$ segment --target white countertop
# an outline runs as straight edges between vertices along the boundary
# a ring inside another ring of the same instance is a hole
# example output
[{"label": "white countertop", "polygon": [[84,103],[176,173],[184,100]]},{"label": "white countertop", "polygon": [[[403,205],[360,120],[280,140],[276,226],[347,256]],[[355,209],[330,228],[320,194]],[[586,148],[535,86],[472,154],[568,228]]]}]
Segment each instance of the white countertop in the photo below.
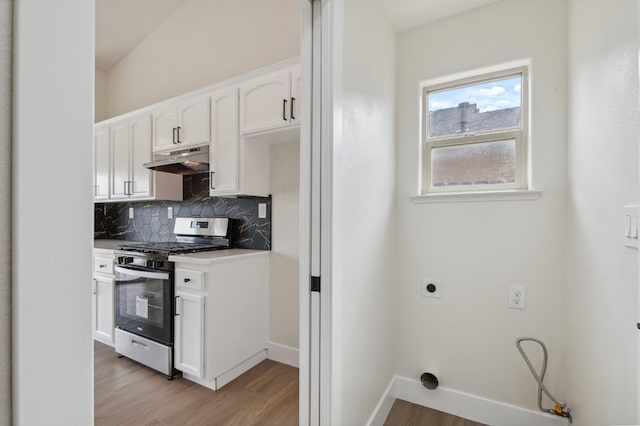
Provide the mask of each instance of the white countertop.
[{"label": "white countertop", "polygon": [[105,250],[116,250],[120,246],[124,244],[133,243],[134,241],[125,240],[111,239],[94,239],[94,249]]},{"label": "white countertop", "polygon": [[[213,262],[231,258],[260,255],[267,255],[271,252],[267,250],[237,249],[229,249],[225,250],[219,250],[191,253],[172,255],[167,259],[172,262],[181,262],[204,265],[207,265]],[[111,239],[96,239],[94,242],[94,249],[98,251],[112,251],[118,249],[119,246],[130,243],[135,243],[135,241]]]},{"label": "white countertop", "polygon": [[235,249],[228,249],[226,250],[219,250],[173,255],[169,256],[168,260],[172,262],[179,262],[203,265],[207,265],[217,261],[233,258],[252,256],[263,256],[267,255],[271,252],[267,250]]}]

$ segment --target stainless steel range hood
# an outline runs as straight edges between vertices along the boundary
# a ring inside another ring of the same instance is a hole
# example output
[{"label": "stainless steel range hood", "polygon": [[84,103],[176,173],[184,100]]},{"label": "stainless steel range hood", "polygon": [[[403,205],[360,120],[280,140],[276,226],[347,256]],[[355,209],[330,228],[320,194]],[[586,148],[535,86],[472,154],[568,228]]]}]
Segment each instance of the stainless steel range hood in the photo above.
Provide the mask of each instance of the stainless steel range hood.
[{"label": "stainless steel range hood", "polygon": [[154,161],[144,164],[144,167],[152,170],[183,175],[187,175],[205,173],[209,171],[209,146],[202,146],[204,147],[190,148],[176,151],[154,154]]}]

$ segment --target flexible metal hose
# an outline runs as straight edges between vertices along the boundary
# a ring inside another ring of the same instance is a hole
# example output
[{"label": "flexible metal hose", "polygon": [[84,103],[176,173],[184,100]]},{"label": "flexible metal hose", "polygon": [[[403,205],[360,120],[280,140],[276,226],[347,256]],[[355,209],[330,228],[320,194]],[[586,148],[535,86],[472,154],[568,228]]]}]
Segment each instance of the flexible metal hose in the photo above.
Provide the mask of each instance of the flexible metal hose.
[{"label": "flexible metal hose", "polygon": [[[543,382],[546,372],[548,355],[546,347],[544,343],[538,339],[527,337],[521,337],[516,340],[516,345],[520,353],[524,359],[531,373],[538,384],[538,393],[537,406],[541,411],[568,418],[570,423],[572,422],[571,413],[570,409],[565,409],[566,403],[557,399],[548,391]],[[531,341],[539,344],[543,351],[543,360],[540,374],[537,374],[529,358],[520,344],[524,341]],[[543,391],[556,405],[555,409],[542,407],[542,395]]]}]

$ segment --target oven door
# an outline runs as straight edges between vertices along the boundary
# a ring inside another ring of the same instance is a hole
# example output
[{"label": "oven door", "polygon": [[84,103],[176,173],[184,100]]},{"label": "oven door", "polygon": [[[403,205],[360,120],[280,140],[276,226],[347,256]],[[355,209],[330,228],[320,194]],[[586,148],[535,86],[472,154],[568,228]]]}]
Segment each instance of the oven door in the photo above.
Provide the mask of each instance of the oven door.
[{"label": "oven door", "polygon": [[120,265],[115,267],[115,323],[116,327],[170,346],[173,341],[173,317],[174,309],[173,286],[173,277],[171,271],[159,271]]}]

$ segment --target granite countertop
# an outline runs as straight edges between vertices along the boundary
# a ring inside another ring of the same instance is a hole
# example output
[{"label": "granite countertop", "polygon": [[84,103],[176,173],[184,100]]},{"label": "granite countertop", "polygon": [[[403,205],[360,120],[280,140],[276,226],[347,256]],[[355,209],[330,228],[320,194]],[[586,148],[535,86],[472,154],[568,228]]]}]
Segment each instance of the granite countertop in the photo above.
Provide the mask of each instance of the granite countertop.
[{"label": "granite countertop", "polygon": [[271,252],[267,250],[239,249],[228,249],[224,250],[206,251],[202,252],[171,255],[168,260],[172,262],[180,262],[204,265],[207,265],[215,262],[233,257],[235,258],[240,257],[267,255]]}]

